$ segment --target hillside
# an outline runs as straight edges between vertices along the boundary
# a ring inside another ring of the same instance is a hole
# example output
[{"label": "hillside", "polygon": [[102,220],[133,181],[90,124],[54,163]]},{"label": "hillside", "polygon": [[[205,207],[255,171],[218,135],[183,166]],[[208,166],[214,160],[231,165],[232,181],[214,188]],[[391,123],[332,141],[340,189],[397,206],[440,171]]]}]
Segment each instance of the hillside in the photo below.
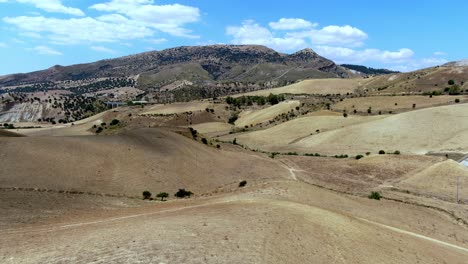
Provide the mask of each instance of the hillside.
[{"label": "hillside", "polygon": [[379,115],[375,116],[365,116],[351,115],[346,118],[342,116],[328,117],[302,117],[267,129],[236,135],[229,135],[222,139],[231,140],[235,137],[238,143],[243,144],[253,149],[257,148],[262,150],[283,152],[294,151],[302,153],[317,153],[331,155],[349,154],[354,155],[369,152],[376,154],[380,149],[388,152],[398,150],[405,153],[425,154],[429,152],[468,152],[468,146],[462,138],[468,136],[468,125],[467,118],[468,104],[460,104],[429,108],[388,116]]},{"label": "hillside", "polygon": [[[176,133],[161,129],[141,129],[118,135],[108,136],[40,137],[0,138],[0,150],[9,154],[0,158],[0,187],[42,188],[58,191],[77,191],[132,196],[140,196],[144,190],[165,191],[173,193],[179,188],[187,188],[198,194],[214,191],[221,187],[235,186],[242,180],[253,181],[270,178],[280,178],[288,175],[287,171],[270,159],[206,146]],[[18,160],[27,160],[27,163],[19,163]],[[266,166],[257,166],[262,163]]]},{"label": "hillside", "polygon": [[[275,80],[288,82],[293,82],[299,79],[337,77],[349,77],[350,72],[331,61],[318,55],[309,48],[290,55],[279,53],[264,46],[246,45],[215,45],[213,46],[187,46],[143,53],[114,59],[104,60],[93,63],[64,66],[55,66],[45,70],[22,74],[14,74],[0,77],[0,87],[39,83],[48,83],[52,86],[56,83],[62,81],[74,81],[104,78],[131,78],[138,75],[137,86],[145,89],[154,88],[160,88],[176,81],[184,80],[202,83],[207,81],[212,83],[231,82],[271,82]],[[132,85],[130,82],[124,85]]]}]

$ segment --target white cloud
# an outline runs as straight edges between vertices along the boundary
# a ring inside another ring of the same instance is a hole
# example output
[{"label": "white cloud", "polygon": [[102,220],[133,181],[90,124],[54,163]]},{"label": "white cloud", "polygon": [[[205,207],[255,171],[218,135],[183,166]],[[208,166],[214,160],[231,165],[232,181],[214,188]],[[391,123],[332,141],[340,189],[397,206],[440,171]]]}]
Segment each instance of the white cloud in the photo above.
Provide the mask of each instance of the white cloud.
[{"label": "white cloud", "polygon": [[299,32],[290,32],[285,36],[296,38],[306,38],[310,39],[313,44],[318,45],[347,46],[348,47],[358,47],[364,45],[364,41],[368,38],[368,35],[363,31],[357,28],[348,25],[342,26],[331,25],[325,27],[321,29],[313,29],[305,31]]},{"label": "white cloud", "polygon": [[154,44],[159,44],[167,42],[168,40],[164,38],[160,38],[156,39],[148,39],[147,42]]},{"label": "white cloud", "polygon": [[275,22],[270,22],[269,25],[272,29],[277,30],[291,30],[304,29],[318,26],[318,24],[316,23],[312,23],[309,21],[299,18],[282,18]]},{"label": "white cloud", "polygon": [[45,46],[37,46],[31,49],[31,50],[35,51],[39,54],[44,55],[63,55],[62,53],[49,47]]},{"label": "white cloud", "polygon": [[[246,20],[239,26],[230,26],[226,28],[226,34],[233,37],[231,42],[235,44],[256,44],[265,45],[283,51],[289,51],[314,45],[334,46],[343,47],[359,47],[363,45],[368,36],[365,32],[357,28],[348,25],[342,26],[337,26],[333,25],[324,27],[320,29],[311,28],[311,29],[295,31],[289,31],[285,33],[279,33],[275,31],[271,31],[252,20]],[[298,29],[306,26],[313,27],[313,24],[305,20],[296,18],[292,19],[281,18],[278,22],[270,22],[270,27],[274,29]]]},{"label": "white cloud", "polygon": [[29,17],[25,16],[15,17],[7,17],[3,19],[4,22],[15,25],[20,29],[29,33],[41,33],[45,36],[52,42],[58,44],[72,44],[106,42],[115,42],[123,40],[130,40],[139,39],[153,36],[153,31],[148,28],[143,26],[120,15],[108,15],[95,18],[88,17],[82,18],[63,19],[40,17]]},{"label": "white cloud", "polygon": [[264,27],[263,27],[251,20],[247,20],[242,23],[242,26],[230,26],[226,28],[226,34],[233,37],[231,42],[234,44],[255,44],[268,46],[274,49],[284,51],[288,51],[295,50],[306,47],[306,43],[303,39],[290,37],[291,38],[285,38],[275,37],[271,31]]},{"label": "white cloud", "polygon": [[113,0],[109,2],[92,5],[90,8],[100,11],[107,12],[115,12],[126,16],[147,26],[172,35],[176,36],[192,38],[197,38],[200,36],[192,35],[189,29],[183,28],[187,24],[197,22],[200,17],[200,12],[199,8],[177,4],[165,5],[153,5],[153,1],[149,0]]},{"label": "white cloud", "polygon": [[408,60],[413,57],[414,53],[411,49],[403,48],[396,51],[391,51],[376,49],[371,49],[357,50],[343,47],[321,46],[317,46],[316,51],[321,55],[331,59],[339,63],[359,63],[370,62],[393,63],[400,63]]},{"label": "white cloud", "polygon": [[108,53],[112,54],[116,53],[116,51],[102,46],[93,46],[89,49],[99,52]]},{"label": "white cloud", "polygon": [[[6,44],[2,42],[0,42],[0,48],[4,48],[7,47],[7,44]],[[0,1],[1,1],[2,0],[0,0]]]},{"label": "white cloud", "polygon": [[445,52],[439,51],[435,51],[433,55],[436,56],[444,56],[449,55]]},{"label": "white cloud", "polygon": [[[56,13],[60,13],[72,15],[77,16],[85,16],[84,12],[77,8],[69,7],[67,7],[63,5],[61,0],[12,0],[10,1],[15,1],[19,3],[27,4],[31,4],[35,6],[37,8],[43,10],[47,12]],[[1,3],[9,2],[5,0],[2,1],[0,0],[0,4]]]}]

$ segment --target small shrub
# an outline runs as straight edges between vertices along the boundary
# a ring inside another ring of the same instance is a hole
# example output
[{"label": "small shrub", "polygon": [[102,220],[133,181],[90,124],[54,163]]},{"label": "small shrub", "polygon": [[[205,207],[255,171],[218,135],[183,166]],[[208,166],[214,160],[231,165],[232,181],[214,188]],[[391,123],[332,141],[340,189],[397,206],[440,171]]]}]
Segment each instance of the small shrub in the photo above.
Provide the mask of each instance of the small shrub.
[{"label": "small shrub", "polygon": [[147,191],[145,191],[142,193],[143,197],[144,200],[149,199],[150,199],[152,195],[151,192]]},{"label": "small shrub", "polygon": [[201,140],[203,144],[208,144],[208,142],[206,138],[202,138]]},{"label": "small shrub", "polygon": [[385,151],[384,150],[380,150],[379,153],[381,155],[385,154]]},{"label": "small shrub", "polygon": [[247,183],[247,182],[248,181],[244,180],[239,183],[239,187],[245,187]]},{"label": "small shrub", "polygon": [[397,150],[392,154],[399,155],[402,153],[398,150]]},{"label": "small shrub", "polygon": [[161,198],[161,201],[164,201],[165,198],[169,197],[169,194],[166,192],[162,192],[156,195],[158,196],[155,197],[160,198]]},{"label": "small shrub", "polygon": [[185,189],[179,189],[178,192],[176,192],[174,196],[178,198],[182,198],[189,197],[194,194],[190,191],[186,191]]},{"label": "small shrub", "polygon": [[111,126],[115,126],[115,125],[119,124],[120,121],[117,119],[113,119],[110,124]]},{"label": "small shrub", "polygon": [[103,130],[102,126],[101,128],[100,126],[96,131],[97,134],[101,133]]},{"label": "small shrub", "polygon": [[356,159],[357,160],[361,159],[365,156],[362,155],[358,155],[355,157]]},{"label": "small shrub", "polygon": [[218,149],[222,148],[221,147],[220,144],[217,144],[216,147]]},{"label": "small shrub", "polygon": [[459,103],[460,101],[461,100],[457,98],[456,100],[455,98],[455,103]]},{"label": "small shrub", "polygon": [[237,140],[238,139],[234,138],[232,144],[237,145]]},{"label": "small shrub", "polygon": [[453,80],[449,80],[448,83],[448,85],[454,85],[455,83],[455,81]]},{"label": "small shrub", "polygon": [[237,119],[238,119],[238,115],[236,114],[234,114],[229,118],[228,123],[233,124],[234,124]]},{"label": "small shrub", "polygon": [[343,117],[347,118],[348,116],[348,114],[347,113],[343,113]]},{"label": "small shrub", "polygon": [[372,152],[366,152],[366,154],[368,157],[371,153]]},{"label": "small shrub", "polygon": [[371,192],[371,194],[367,197],[370,199],[380,200],[382,197],[380,193],[378,192]]}]

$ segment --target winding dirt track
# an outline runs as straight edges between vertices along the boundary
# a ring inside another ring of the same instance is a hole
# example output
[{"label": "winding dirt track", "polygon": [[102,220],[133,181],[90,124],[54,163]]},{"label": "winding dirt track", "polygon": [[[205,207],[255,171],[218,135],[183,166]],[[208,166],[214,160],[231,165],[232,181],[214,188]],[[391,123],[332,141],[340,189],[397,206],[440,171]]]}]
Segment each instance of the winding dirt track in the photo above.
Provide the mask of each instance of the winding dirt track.
[{"label": "winding dirt track", "polygon": [[[51,232],[74,228],[79,228],[84,226],[105,224],[111,222],[125,220],[158,214],[181,211],[189,209],[212,206],[213,205],[218,205],[236,202],[242,202],[257,203],[260,201],[252,200],[246,200],[238,199],[240,200],[217,201],[204,203],[197,205],[185,206],[169,209],[157,210],[152,212],[136,214],[131,214],[129,215],[93,221],[72,223],[63,225],[39,228],[10,231],[7,230],[0,232],[2,236],[17,234],[29,234],[36,233]],[[429,237],[416,233],[379,223],[363,218],[355,218],[361,221],[367,223],[399,233],[435,243],[439,245],[458,250],[468,253],[468,249],[463,247],[462,247]],[[294,172],[293,174],[294,169],[289,169],[291,173],[295,177]],[[276,201],[269,201],[266,203],[273,203]]]}]

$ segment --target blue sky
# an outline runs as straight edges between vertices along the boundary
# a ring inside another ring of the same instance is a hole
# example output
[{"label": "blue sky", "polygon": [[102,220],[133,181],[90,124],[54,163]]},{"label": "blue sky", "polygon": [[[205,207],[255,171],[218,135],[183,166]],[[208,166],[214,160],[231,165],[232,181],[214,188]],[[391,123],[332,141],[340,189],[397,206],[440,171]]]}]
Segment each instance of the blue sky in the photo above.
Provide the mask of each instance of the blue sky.
[{"label": "blue sky", "polygon": [[339,63],[351,63],[406,71],[441,64],[450,61],[468,58],[466,44],[468,40],[468,1],[399,1],[367,1],[363,0],[345,1],[332,0],[322,1],[291,0],[287,1],[233,0],[175,0],[171,1],[141,0],[0,0],[0,55],[2,59],[0,66],[0,75],[44,69],[57,64],[64,65],[89,62],[153,50],[157,50],[184,45],[229,44],[263,44],[284,53],[291,53],[304,48],[311,48],[320,54]]}]

